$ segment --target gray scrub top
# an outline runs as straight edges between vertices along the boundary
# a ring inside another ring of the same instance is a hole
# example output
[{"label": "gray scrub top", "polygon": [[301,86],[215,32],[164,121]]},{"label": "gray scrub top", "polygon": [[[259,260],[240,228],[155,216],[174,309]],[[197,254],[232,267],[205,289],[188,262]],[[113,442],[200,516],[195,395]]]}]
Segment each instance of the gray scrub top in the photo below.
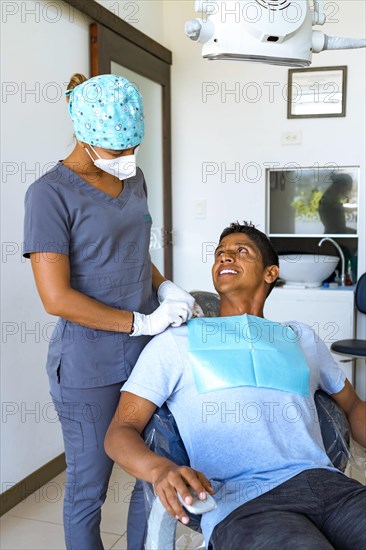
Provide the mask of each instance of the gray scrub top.
[{"label": "gray scrub top", "polygon": [[[139,167],[135,176],[125,180],[123,192],[115,199],[88,183],[60,162],[56,166],[31,185],[27,191],[25,199],[24,242],[24,257],[29,258],[30,252],[54,252],[70,256],[71,287],[86,295],[114,308],[149,314],[159,306],[152,284],[151,262],[149,253],[150,233],[152,221],[148,210],[145,179]],[[127,379],[141,351],[151,338],[146,336],[131,338],[128,334],[88,328],[61,318],[57,322],[50,341],[46,370],[53,381],[57,378],[63,386],[77,388],[98,387],[123,381]]]}]

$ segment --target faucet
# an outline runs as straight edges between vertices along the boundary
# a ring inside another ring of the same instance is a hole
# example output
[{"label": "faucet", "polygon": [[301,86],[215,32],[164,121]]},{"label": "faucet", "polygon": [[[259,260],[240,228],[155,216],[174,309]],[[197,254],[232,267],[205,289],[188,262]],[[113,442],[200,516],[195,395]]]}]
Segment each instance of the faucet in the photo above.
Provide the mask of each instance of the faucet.
[{"label": "faucet", "polygon": [[318,244],[319,248],[325,241],[328,241],[332,243],[337,249],[340,255],[341,259],[342,266],[341,269],[341,286],[345,286],[345,282],[346,278],[345,273],[345,259],[344,254],[341,248],[337,242],[333,239],[329,237],[324,237],[326,238],[322,238]]}]

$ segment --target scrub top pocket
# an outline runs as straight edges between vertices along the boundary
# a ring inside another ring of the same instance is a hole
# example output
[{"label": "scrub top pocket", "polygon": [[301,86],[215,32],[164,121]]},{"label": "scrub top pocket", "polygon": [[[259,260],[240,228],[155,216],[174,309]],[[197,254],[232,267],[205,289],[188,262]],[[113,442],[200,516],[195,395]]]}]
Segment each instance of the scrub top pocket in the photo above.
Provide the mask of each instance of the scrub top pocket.
[{"label": "scrub top pocket", "polygon": [[89,388],[112,384],[125,379],[125,348],[124,344],[127,334],[118,332],[97,330],[73,323],[67,322],[62,341],[61,385],[70,388]]}]

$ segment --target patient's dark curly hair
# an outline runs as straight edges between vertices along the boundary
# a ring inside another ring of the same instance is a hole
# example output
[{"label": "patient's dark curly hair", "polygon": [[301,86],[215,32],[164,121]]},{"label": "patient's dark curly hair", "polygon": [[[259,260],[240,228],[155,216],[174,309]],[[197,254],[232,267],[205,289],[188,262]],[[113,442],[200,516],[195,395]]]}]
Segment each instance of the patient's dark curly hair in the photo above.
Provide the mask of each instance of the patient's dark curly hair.
[{"label": "patient's dark curly hair", "polygon": [[[232,223],[222,231],[219,239],[219,243],[225,237],[233,233],[243,233],[249,237],[257,246],[262,258],[263,266],[264,267],[275,265],[279,266],[279,260],[278,255],[273,246],[269,238],[262,232],[256,228],[252,222],[243,221],[242,225],[238,221]],[[276,281],[274,281],[269,287],[268,296],[275,285]]]}]

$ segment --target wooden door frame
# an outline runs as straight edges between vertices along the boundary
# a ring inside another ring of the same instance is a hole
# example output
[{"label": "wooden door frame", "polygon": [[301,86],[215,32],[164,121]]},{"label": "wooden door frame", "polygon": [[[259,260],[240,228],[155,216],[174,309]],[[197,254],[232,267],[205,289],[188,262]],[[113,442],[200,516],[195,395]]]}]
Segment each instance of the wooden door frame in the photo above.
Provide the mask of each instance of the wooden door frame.
[{"label": "wooden door frame", "polygon": [[63,0],[87,16],[93,21],[90,26],[90,73],[92,77],[101,74],[111,74],[111,62],[113,61],[161,85],[162,89],[162,98],[163,134],[162,138],[163,148],[163,194],[164,254],[164,273],[167,278],[171,279],[173,275],[172,271],[172,226],[171,155],[171,98],[170,67],[172,63],[172,53],[161,45],[121,19],[98,3],[93,0]]}]

